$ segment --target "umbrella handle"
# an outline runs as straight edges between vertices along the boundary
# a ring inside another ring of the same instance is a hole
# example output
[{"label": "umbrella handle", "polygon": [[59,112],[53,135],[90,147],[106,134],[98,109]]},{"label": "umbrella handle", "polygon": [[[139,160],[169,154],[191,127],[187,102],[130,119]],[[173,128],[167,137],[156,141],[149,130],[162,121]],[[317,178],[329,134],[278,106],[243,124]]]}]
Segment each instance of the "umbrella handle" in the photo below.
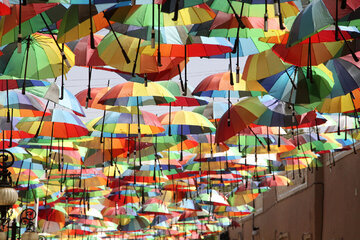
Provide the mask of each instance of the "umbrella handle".
[{"label": "umbrella handle", "polygon": [[268,32],[268,13],[267,6],[268,2],[269,1],[265,0],[265,6],[264,21],[264,31],[267,32]]},{"label": "umbrella handle", "polygon": [[158,66],[160,67],[162,66],[161,57],[161,49],[160,51],[161,45],[161,38],[160,40],[161,36],[160,28],[161,20],[161,15],[160,6],[162,5],[158,4],[158,50],[157,48],[158,52]]},{"label": "umbrella handle", "polygon": [[175,6],[174,17],[172,19],[173,21],[177,21],[178,19],[179,5],[179,0],[176,0]]},{"label": "umbrella handle", "polygon": [[17,52],[20,53],[22,52],[22,31],[21,27],[22,19],[22,7],[21,0],[19,0],[19,18],[18,33],[17,48]]},{"label": "umbrella handle", "polygon": [[92,66],[89,66],[88,71],[88,89],[86,101],[86,105],[85,108],[88,108],[88,104],[89,100],[92,100],[91,93],[91,84],[92,70]]},{"label": "umbrella handle", "polygon": [[152,29],[151,32],[151,48],[154,49],[155,47],[155,29]]},{"label": "umbrella handle", "polygon": [[10,120],[10,109],[9,96],[9,92],[8,79],[6,79],[6,96],[7,94],[6,98],[7,97],[6,101],[7,99],[6,103],[7,101],[7,122],[10,122],[11,118]]},{"label": "umbrella handle", "polygon": [[233,86],[234,84],[233,76],[232,71],[232,59],[231,61],[232,57],[231,59],[231,53],[229,53],[229,69],[230,77],[229,75],[230,79],[230,85]]},{"label": "umbrella handle", "polygon": [[345,9],[347,4],[347,0],[342,0],[341,3],[341,9]]},{"label": "umbrella handle", "polygon": [[24,80],[22,90],[22,94],[25,95],[26,83],[27,68],[28,66],[29,51],[30,45],[30,36],[28,36],[27,41],[26,56],[25,63],[24,76]]},{"label": "umbrella handle", "polygon": [[90,30],[90,45],[91,49],[96,49],[95,44],[95,42],[93,30],[92,12],[92,7],[91,0],[89,0],[89,5],[88,3],[89,9],[89,14]]},{"label": "umbrella handle", "polygon": [[279,20],[279,25],[281,30],[284,30],[285,28],[285,26],[283,24],[283,20],[281,10],[281,5],[280,0],[277,0],[276,3],[274,1],[275,7],[275,12],[277,8],[278,14],[274,14],[278,16]]},{"label": "umbrella handle", "polygon": [[[231,53],[233,53],[231,54],[235,54],[236,53],[238,48],[239,48],[239,38],[240,24],[237,29],[236,40],[235,38],[234,46]],[[231,55],[230,53],[230,58],[231,56]]]}]

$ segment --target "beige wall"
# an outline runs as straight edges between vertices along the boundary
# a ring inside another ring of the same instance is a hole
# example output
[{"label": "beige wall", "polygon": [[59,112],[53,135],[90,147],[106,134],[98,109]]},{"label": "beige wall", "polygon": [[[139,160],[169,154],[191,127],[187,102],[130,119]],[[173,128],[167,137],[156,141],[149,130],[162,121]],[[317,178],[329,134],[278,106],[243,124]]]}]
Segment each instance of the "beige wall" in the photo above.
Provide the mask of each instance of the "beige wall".
[{"label": "beige wall", "polygon": [[[358,155],[352,154],[345,156],[339,156],[341,159],[336,162],[336,166],[331,168],[327,165],[328,161],[327,156],[323,157],[324,162],[324,167],[307,174],[307,178],[301,182],[296,179],[294,180],[300,183],[295,186],[283,189],[273,189],[263,195],[262,210],[257,213],[255,217],[255,226],[259,227],[258,235],[252,236],[252,218],[250,217],[242,220],[243,228],[239,228],[234,230],[230,230],[230,240],[241,239],[241,233],[244,240],[253,239],[262,239],[266,240],[277,239],[286,239],[299,240],[303,239],[330,240],[351,240],[360,239],[360,157],[360,152]],[[292,179],[292,173],[288,175]]]}]

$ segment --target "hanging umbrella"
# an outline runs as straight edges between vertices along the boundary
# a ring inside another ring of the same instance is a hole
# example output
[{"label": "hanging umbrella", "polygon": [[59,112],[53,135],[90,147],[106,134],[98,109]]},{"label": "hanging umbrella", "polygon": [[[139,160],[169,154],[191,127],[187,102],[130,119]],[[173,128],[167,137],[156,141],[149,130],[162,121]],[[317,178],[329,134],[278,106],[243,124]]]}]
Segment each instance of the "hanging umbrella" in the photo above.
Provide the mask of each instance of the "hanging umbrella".
[{"label": "hanging umbrella", "polygon": [[259,97],[250,97],[243,99],[239,102],[231,107],[223,116],[220,120],[217,129],[216,138],[216,142],[222,142],[231,137],[235,135],[242,130],[248,127],[252,123],[260,117],[266,110],[266,106],[262,104]]},{"label": "hanging umbrella", "polygon": [[[142,44],[144,41],[140,39],[130,37],[116,33],[116,34],[108,33],[103,39],[98,46],[98,50],[100,58],[107,64],[123,72],[131,73],[136,74],[152,73],[159,72],[172,68],[177,67],[185,58],[167,57],[162,57],[161,60],[162,66],[158,66],[158,58],[155,56],[151,56],[142,54],[143,50]],[[123,50],[127,55],[129,59],[134,59],[134,63],[130,64],[130,60],[127,62],[124,58],[124,54],[119,51],[113,51],[118,48],[118,42],[121,42]]]},{"label": "hanging umbrella", "polygon": [[260,86],[257,82],[248,82],[242,79],[241,74],[239,77],[239,81],[236,81],[236,73],[223,72],[225,73],[218,73],[207,77],[200,82],[194,90],[192,94],[197,96],[215,98],[213,97],[234,98],[238,98],[246,96],[256,95],[260,95],[260,92],[265,92],[265,89]]},{"label": "hanging umbrella", "polygon": [[215,128],[211,122],[207,119],[201,115],[193,112],[187,111],[176,111],[171,113],[171,117],[169,113],[164,114],[159,117],[159,121],[160,121],[162,125],[167,125],[166,132],[177,135],[184,135],[193,134],[208,133],[215,132]]},{"label": "hanging umbrella", "polygon": [[88,89],[85,89],[77,93],[75,96],[79,102],[81,106],[88,107],[96,109],[111,111],[123,113],[130,113],[134,114],[137,113],[137,109],[134,107],[115,106],[111,106],[100,104],[99,101],[111,88],[109,87],[102,87],[98,88],[91,88],[90,99],[88,93]]},{"label": "hanging umbrella", "polygon": [[[246,81],[255,80],[259,80],[273,75],[286,70],[290,66],[286,66],[282,60],[271,50],[267,50],[258,54],[252,55],[248,57],[245,64],[243,73],[243,77]],[[258,66],[263,66],[259,69]]]},{"label": "hanging umbrella", "polygon": [[[78,66],[88,67],[91,66],[102,66],[106,65],[100,58],[97,50],[96,49],[92,49],[90,45],[90,36],[85,36],[85,37],[69,42],[65,44],[72,50],[75,55],[75,65]],[[103,38],[103,36],[94,34],[94,43],[96,47],[100,43]]]},{"label": "hanging umbrella", "polygon": [[145,134],[152,135],[160,133],[164,131],[164,129],[161,124],[157,118],[157,116],[149,112],[143,111],[139,112],[140,118],[140,123],[137,122],[138,118],[137,119],[137,114],[133,114],[112,112],[105,114],[105,120],[100,119],[94,126],[95,130],[113,133],[117,133],[129,135],[133,135],[138,134],[138,127],[139,125],[141,134]]},{"label": "hanging umbrella", "polygon": [[[4,91],[9,90],[22,88],[24,84],[24,79],[0,79],[0,91]],[[28,87],[34,87],[38,86],[39,87],[46,86],[50,85],[50,83],[44,80],[26,80],[25,82],[25,86]]]},{"label": "hanging umbrella", "polygon": [[[239,13],[242,8],[244,12],[244,16],[248,16],[254,14],[251,16],[264,17],[264,13],[267,13],[267,18],[275,18],[279,13],[279,9],[277,4],[274,4],[275,1],[259,1],[255,0],[255,1],[250,0],[242,1],[236,1],[232,0],[224,3],[219,0],[211,0],[207,2],[211,9],[222,11],[226,13],[230,13],[234,14]],[[299,11],[297,7],[293,2],[287,1],[283,1],[279,1],[280,5],[280,9],[283,17],[286,18],[292,16],[296,16]]]},{"label": "hanging umbrella", "polygon": [[91,48],[95,50],[95,42],[94,33],[99,31],[109,25],[108,21],[104,18],[104,14],[102,11],[115,4],[97,4],[90,1],[84,4],[72,4],[66,11],[63,15],[62,20],[59,27],[58,38],[58,42],[63,43],[70,42],[81,38],[86,36],[90,34]]},{"label": "hanging umbrella", "polygon": [[269,187],[284,186],[292,185],[293,184],[291,181],[291,180],[284,176],[278,175],[271,175],[269,176],[264,176],[266,177],[262,180],[260,182],[259,186],[265,186]]},{"label": "hanging umbrella", "polygon": [[76,115],[84,117],[85,115],[84,111],[80,104],[77,100],[75,96],[68,90],[64,89],[63,93],[63,97],[64,98],[60,99],[61,93],[61,88],[54,82],[47,86],[41,86],[31,87],[27,88],[27,91],[37,96],[42,97],[50,101],[68,109],[72,110]]},{"label": "hanging umbrella", "polygon": [[1,65],[0,70],[4,75],[6,75],[24,79],[23,94],[25,94],[25,83],[27,78],[36,79],[54,78],[68,72],[74,61],[74,56],[70,49],[66,47],[64,49],[65,58],[69,64],[64,64],[64,59],[60,50],[54,40],[42,34],[32,34],[21,42],[22,45],[26,50],[20,53],[14,52],[17,47],[16,43],[12,43],[3,48],[2,50],[4,54],[0,58]]},{"label": "hanging umbrella", "polygon": [[[288,46],[292,46],[306,39],[327,27],[331,25],[335,24],[337,32],[338,20],[342,18],[356,10],[360,6],[358,2],[354,1],[342,1],[340,7],[338,1],[321,0],[317,0],[312,2],[304,9],[301,12],[296,18],[294,22],[289,35]],[[339,39],[339,34],[335,32],[334,39]]]},{"label": "hanging umbrella", "polygon": [[22,39],[47,27],[47,25],[51,25],[55,23],[61,19],[67,8],[63,5],[58,3],[37,3],[35,4],[29,3],[25,5],[21,4],[20,5],[18,0],[10,9],[9,15],[1,18],[0,23],[0,45],[3,46],[12,43],[17,42],[21,43]]},{"label": "hanging umbrella", "polygon": [[341,58],[332,59],[327,62],[325,66],[332,72],[335,84],[330,94],[331,98],[342,96],[347,94],[356,89],[360,87],[359,77],[360,75],[360,68],[356,65],[357,63],[351,58],[345,58],[343,57]]},{"label": "hanging umbrella", "polygon": [[0,91],[0,100],[1,98],[0,105],[1,109],[0,110],[0,116],[8,116],[10,122],[10,116],[17,117],[29,117],[40,116],[43,114],[50,115],[50,112],[46,110],[44,105],[41,100],[30,94],[24,95],[16,91],[12,90],[7,93],[6,91]]},{"label": "hanging umbrella", "polygon": [[[162,81],[157,83],[163,86],[167,89],[175,96],[176,100],[177,101],[165,104],[161,104],[161,105],[172,106],[176,106],[189,107],[194,106],[205,105],[209,103],[207,101],[197,97],[192,97],[190,92],[188,88],[186,93],[181,93],[182,89],[183,90],[184,86],[182,82],[178,83],[176,83],[173,81]],[[171,109],[168,110],[171,111]]]},{"label": "hanging umbrella", "polygon": [[360,89],[357,88],[351,92],[345,95],[332,98],[326,98],[316,107],[319,112],[326,113],[338,113],[353,112],[357,113],[360,109],[359,101],[357,101],[360,97]]},{"label": "hanging umbrella", "polygon": [[99,103],[107,105],[116,106],[133,106],[154,105],[171,102],[175,101],[176,99],[170,92],[160,85],[156,83],[151,82],[146,85],[138,83],[131,82],[128,82],[117,85],[109,90],[99,101]]},{"label": "hanging umbrella", "polygon": [[40,126],[40,118],[36,118],[31,117],[27,118],[23,118],[17,125],[18,129],[29,133],[34,134],[38,133],[39,136],[50,136],[56,138],[67,138],[84,136],[89,132],[81,120],[73,114],[69,112],[63,111],[58,109],[54,109],[51,116],[45,116]]},{"label": "hanging umbrella", "polygon": [[[160,5],[145,4],[143,5],[139,5],[124,7],[119,7],[116,5],[105,12],[105,17],[112,21],[130,25],[143,26],[166,26],[187,25],[199,23],[208,21],[212,19],[215,15],[207,5],[203,4],[186,8],[179,10],[178,15],[177,21],[173,21],[174,14],[162,13],[160,15],[160,24],[158,24],[158,20]],[[154,25],[152,21],[154,21]]]},{"label": "hanging umbrella", "polygon": [[293,65],[300,66],[315,66],[325,62],[335,57],[339,57],[349,53],[343,53],[343,49],[347,42],[341,41],[327,42],[323,42],[311,43],[310,38],[304,41],[309,43],[299,43],[291,47],[287,48],[286,45],[278,44],[272,47],[272,51],[277,55],[284,61]]},{"label": "hanging umbrella", "polygon": [[121,226],[119,225],[120,230],[124,232],[132,232],[139,231],[147,229],[150,225],[150,223],[148,219],[142,216],[138,216],[136,217],[130,221],[130,223],[124,226]]},{"label": "hanging umbrella", "polygon": [[280,100],[293,104],[312,104],[321,102],[325,97],[329,95],[334,85],[334,80],[330,71],[323,65],[311,68],[310,76],[306,68],[291,67],[284,71],[267,78],[257,81],[267,90],[268,94]]}]

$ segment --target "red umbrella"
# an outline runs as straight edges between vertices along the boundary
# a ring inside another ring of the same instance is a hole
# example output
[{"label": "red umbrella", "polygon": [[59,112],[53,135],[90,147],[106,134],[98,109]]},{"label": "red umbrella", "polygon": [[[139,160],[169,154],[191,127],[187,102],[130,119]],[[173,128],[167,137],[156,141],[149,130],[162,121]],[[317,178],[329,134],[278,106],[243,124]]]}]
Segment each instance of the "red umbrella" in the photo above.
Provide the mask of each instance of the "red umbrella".
[{"label": "red umbrella", "polygon": [[[66,43],[70,49],[74,52],[75,56],[75,65],[78,66],[82,66],[86,67],[89,66],[102,66],[106,65],[103,61],[99,56],[97,49],[92,49],[90,46],[90,36],[88,36],[81,38],[81,39]],[[99,35],[94,35],[95,46],[97,46],[103,38],[103,36]]]}]

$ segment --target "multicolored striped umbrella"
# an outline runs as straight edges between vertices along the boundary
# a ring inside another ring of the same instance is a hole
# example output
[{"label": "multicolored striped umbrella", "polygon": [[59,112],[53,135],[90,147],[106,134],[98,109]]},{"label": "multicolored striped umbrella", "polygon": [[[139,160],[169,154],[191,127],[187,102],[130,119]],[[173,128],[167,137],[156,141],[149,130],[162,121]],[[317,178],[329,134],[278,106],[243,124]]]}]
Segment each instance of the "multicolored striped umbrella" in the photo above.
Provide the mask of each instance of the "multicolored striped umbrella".
[{"label": "multicolored striped umbrella", "polygon": [[131,82],[126,82],[115,86],[111,88],[99,101],[100,104],[108,105],[113,106],[135,106],[154,105],[172,102],[177,99],[166,89],[162,86],[158,84],[150,81],[147,85],[139,83]]},{"label": "multicolored striped umbrella", "polygon": [[19,130],[40,136],[48,136],[56,138],[67,138],[78,137],[83,136],[88,134],[88,130],[82,121],[75,115],[69,112],[63,111],[59,109],[54,109],[51,116],[45,116],[41,123],[40,118],[34,117],[29,117],[21,119],[17,125],[16,125]]}]

